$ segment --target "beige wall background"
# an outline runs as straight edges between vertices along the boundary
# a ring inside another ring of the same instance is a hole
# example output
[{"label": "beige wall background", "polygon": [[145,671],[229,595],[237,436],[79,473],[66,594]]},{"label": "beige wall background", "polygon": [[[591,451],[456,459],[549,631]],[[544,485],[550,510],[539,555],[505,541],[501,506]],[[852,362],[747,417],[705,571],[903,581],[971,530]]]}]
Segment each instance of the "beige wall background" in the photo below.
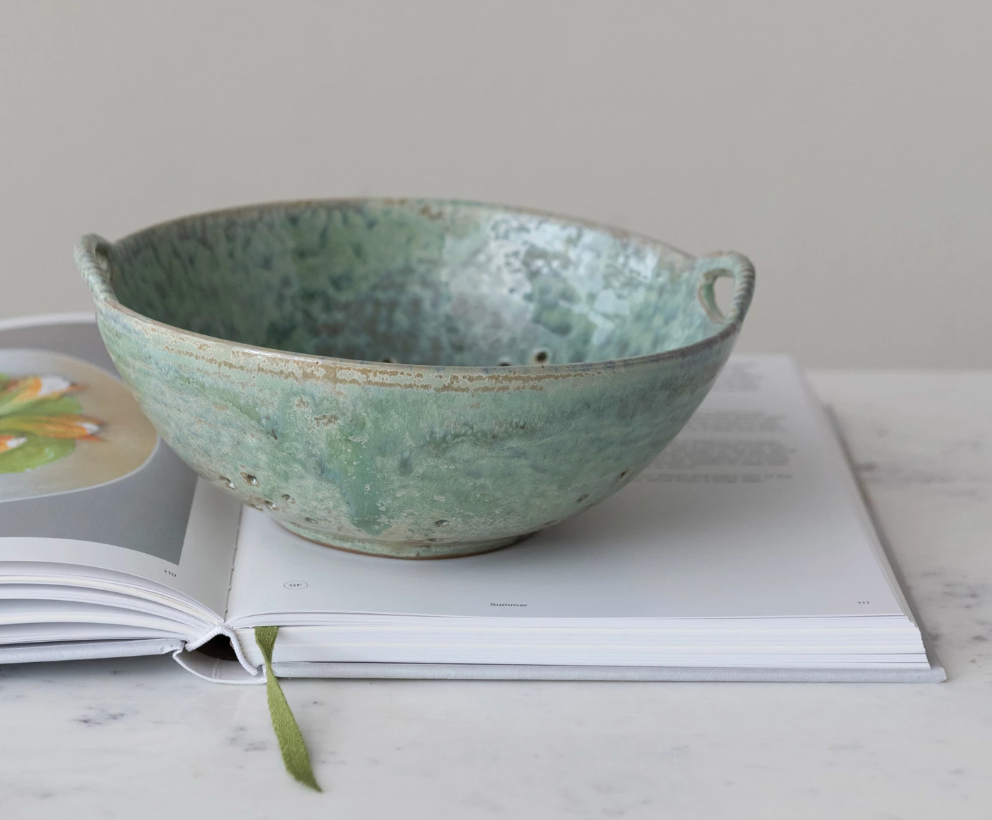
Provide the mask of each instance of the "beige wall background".
[{"label": "beige wall background", "polygon": [[546,2],[215,2],[0,2],[0,316],[89,308],[89,299],[70,257],[76,236],[94,230],[112,239],[152,223],[194,211],[275,199],[381,194],[469,198],[520,204],[597,219],[655,236],[694,253],[734,248],[752,257],[759,271],[757,295],[740,349],[791,352],[809,367],[992,367],[992,3],[920,2]]}]

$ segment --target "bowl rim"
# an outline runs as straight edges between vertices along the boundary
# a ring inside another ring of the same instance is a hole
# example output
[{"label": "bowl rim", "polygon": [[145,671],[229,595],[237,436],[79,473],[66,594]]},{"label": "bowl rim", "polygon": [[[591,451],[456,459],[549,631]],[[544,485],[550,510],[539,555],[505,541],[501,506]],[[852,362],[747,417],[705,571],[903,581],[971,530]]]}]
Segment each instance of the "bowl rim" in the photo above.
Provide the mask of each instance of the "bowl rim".
[{"label": "bowl rim", "polygon": [[[437,365],[352,359],[297,352],[238,342],[189,330],[154,319],[123,305],[108,284],[107,292],[92,291],[98,306],[158,329],[264,358],[288,358],[339,368],[373,369],[393,373],[415,372],[438,374],[494,376],[512,375],[539,376],[543,374],[557,377],[593,371],[621,369],[690,357],[735,336],[743,324],[743,316],[734,317],[715,333],[691,344],[639,356],[570,363],[492,365]],[[77,258],[88,241],[93,243],[93,249],[85,248],[85,252],[96,254],[98,244],[113,247],[151,232],[205,217],[220,217],[300,207],[376,203],[386,206],[416,204],[483,208],[515,214],[540,217],[603,232],[620,240],[631,241],[679,255],[691,262],[703,259],[647,235],[591,219],[570,216],[543,209],[458,198],[370,196],[366,197],[343,197],[278,200],[200,211],[157,222],[129,233],[112,242],[92,234],[82,237],[77,243]],[[716,257],[735,252],[717,252],[709,255]]]}]

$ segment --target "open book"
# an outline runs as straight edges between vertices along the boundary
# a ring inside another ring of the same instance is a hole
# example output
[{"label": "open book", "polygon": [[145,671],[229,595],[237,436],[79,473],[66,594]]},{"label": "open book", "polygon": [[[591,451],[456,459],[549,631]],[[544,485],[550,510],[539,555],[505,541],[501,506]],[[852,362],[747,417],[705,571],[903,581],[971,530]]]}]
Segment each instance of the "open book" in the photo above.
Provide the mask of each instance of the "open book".
[{"label": "open book", "polygon": [[499,552],[442,561],[403,561],[342,552],[304,541],[195,476],[158,437],[117,377],[91,317],[75,315],[0,322],[0,663],[170,653],[195,674],[228,682],[260,682],[262,659],[252,628],[279,626],[272,667],[278,676],[674,680],[943,680],[943,671],[928,661],[921,634],[878,540],[836,436],[791,359],[777,356],[736,356],[685,430],[635,482],[591,510]]}]

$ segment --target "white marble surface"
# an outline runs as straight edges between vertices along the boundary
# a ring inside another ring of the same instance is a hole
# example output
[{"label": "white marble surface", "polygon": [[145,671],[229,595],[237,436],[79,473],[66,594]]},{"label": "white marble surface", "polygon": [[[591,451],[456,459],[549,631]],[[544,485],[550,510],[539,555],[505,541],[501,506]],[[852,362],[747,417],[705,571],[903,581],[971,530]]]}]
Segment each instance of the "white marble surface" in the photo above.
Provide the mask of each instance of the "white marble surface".
[{"label": "white marble surface", "polygon": [[324,795],[298,788],[283,772],[269,724],[263,689],[226,687],[200,682],[166,658],[0,667],[0,818],[342,818],[588,818],[803,818],[992,818],[992,379],[992,374],[818,373],[813,380],[819,392],[837,411],[902,575],[949,680],[939,685],[498,683],[486,682],[289,681],[285,690],[305,731]]}]

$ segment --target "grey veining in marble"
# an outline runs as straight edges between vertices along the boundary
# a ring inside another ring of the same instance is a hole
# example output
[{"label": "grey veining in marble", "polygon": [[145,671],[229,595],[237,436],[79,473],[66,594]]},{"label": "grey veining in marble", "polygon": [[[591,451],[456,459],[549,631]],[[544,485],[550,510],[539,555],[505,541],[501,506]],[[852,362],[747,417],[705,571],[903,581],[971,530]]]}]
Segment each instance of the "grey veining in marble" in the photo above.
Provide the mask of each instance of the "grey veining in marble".
[{"label": "grey veining in marble", "polygon": [[167,658],[0,668],[0,818],[318,818],[434,820],[438,818],[683,818],[695,820],[836,820],[988,819],[992,807],[992,597],[992,374],[819,374],[813,382],[838,413],[894,557],[949,679],[941,685],[540,683],[419,681],[288,681],[284,687],[310,745],[323,796],[296,786],[281,770],[261,689],[211,685],[192,678]]}]

